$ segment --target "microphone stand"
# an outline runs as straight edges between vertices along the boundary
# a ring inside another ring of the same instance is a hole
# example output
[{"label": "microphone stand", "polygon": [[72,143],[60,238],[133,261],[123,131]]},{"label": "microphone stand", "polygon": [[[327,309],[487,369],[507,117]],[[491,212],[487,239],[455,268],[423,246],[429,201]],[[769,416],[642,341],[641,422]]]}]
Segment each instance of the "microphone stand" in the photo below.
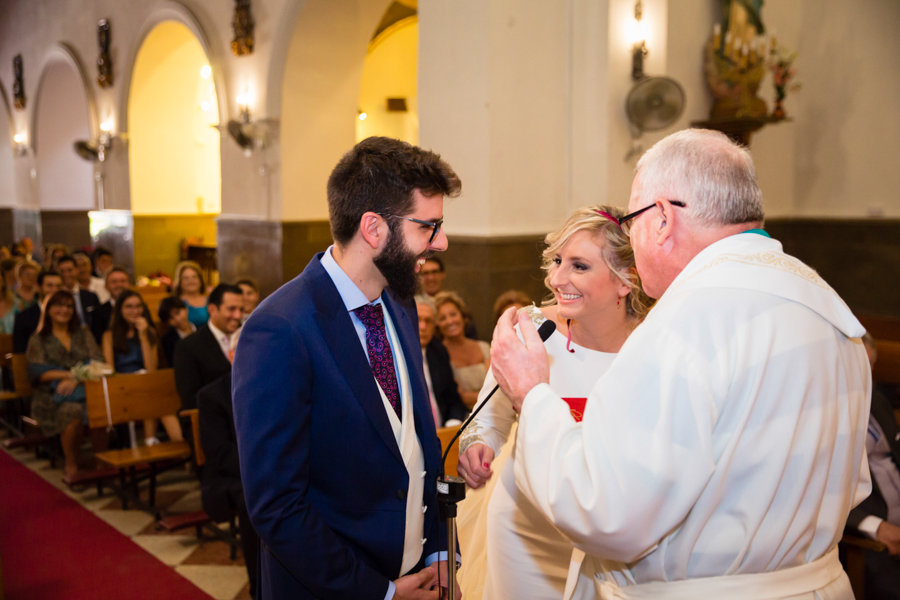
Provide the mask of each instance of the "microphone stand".
[{"label": "microphone stand", "polygon": [[[456,553],[457,538],[456,521],[458,509],[457,504],[465,499],[466,491],[465,479],[457,476],[445,475],[445,465],[446,459],[453,445],[474,418],[499,389],[499,383],[466,420],[451,440],[443,454],[439,476],[437,482],[437,498],[439,506],[439,518],[445,520],[448,533],[448,600],[456,600],[456,576],[457,572]],[[537,330],[544,343],[556,329],[556,325],[553,321],[547,320]],[[440,569],[438,569],[438,586],[440,589]],[[438,542],[440,546],[440,532],[438,528]]]}]

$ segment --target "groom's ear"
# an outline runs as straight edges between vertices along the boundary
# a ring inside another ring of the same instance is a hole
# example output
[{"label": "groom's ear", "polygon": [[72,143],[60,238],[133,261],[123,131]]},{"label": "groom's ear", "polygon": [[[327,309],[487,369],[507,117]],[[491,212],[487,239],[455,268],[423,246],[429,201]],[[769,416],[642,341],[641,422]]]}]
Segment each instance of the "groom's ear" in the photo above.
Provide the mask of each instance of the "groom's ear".
[{"label": "groom's ear", "polygon": [[362,215],[360,222],[359,232],[364,241],[373,249],[378,249],[380,245],[386,237],[387,225],[383,218],[379,215],[373,212],[367,212]]}]

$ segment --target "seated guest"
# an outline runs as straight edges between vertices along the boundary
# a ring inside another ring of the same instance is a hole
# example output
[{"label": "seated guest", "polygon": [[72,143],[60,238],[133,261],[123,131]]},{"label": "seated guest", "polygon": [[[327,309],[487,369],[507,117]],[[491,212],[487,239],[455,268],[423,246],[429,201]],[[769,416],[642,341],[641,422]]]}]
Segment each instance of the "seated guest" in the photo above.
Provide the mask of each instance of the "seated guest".
[{"label": "seated guest", "polygon": [[209,318],[207,307],[206,285],[202,277],[202,273],[198,263],[191,261],[183,261],[177,265],[173,282],[173,296],[183,300],[187,307],[189,321],[198,327],[205,325]]},{"label": "seated guest", "polygon": [[61,258],[70,254],[69,248],[63,244],[52,244],[47,246],[44,252],[44,260],[43,269],[46,271],[58,271],[58,260]]},{"label": "seated guest", "polygon": [[82,253],[77,253],[72,257],[76,260],[77,278],[79,285],[82,289],[86,289],[97,295],[101,304],[109,301],[109,296],[105,286],[105,282],[103,278],[93,276],[93,269],[91,259],[86,255]]},{"label": "seated guest", "polygon": [[113,267],[114,263],[112,253],[109,249],[99,246],[94,251],[92,255],[93,271],[94,276],[104,280],[106,276]]},{"label": "seated guest", "polygon": [[16,268],[16,276],[18,283],[14,291],[17,308],[17,312],[22,312],[37,303],[39,297],[37,280],[40,268],[37,264],[32,261],[21,259]]},{"label": "seated guest", "polygon": [[436,427],[439,428],[458,424],[465,419],[469,411],[463,403],[458,390],[457,384],[453,377],[453,373],[448,352],[441,342],[434,336],[436,325],[436,306],[431,299],[423,295],[417,295],[416,299],[418,318],[420,343],[422,348],[425,379],[431,401]]},{"label": "seated guest", "polygon": [[[60,434],[65,461],[65,472],[69,478],[78,471],[77,459],[86,420],[84,384],[73,375],[72,367],[89,364],[91,360],[102,361],[103,355],[90,332],[81,326],[73,296],[69,291],[61,290],[52,294],[47,301],[44,315],[38,331],[30,338],[26,353],[29,377],[33,386],[31,413],[33,418],[37,420],[44,435],[49,436]],[[96,451],[104,449],[106,445],[98,442],[103,436],[99,435],[94,439]]]},{"label": "seated guest", "polygon": [[215,523],[229,521],[233,514],[237,514],[241,543],[250,584],[250,597],[256,598],[257,578],[258,537],[249,519],[243,491],[232,407],[231,382],[231,371],[199,390],[197,398],[199,412],[200,444],[206,459],[202,474],[201,497],[203,509]]},{"label": "seated guest", "polygon": [[258,288],[255,282],[249,279],[243,279],[234,284],[242,290],[244,298],[242,323],[245,322],[254,309],[256,308],[260,301]]},{"label": "seated guest", "polygon": [[131,283],[130,276],[126,270],[119,267],[113,267],[107,271],[105,279],[105,288],[108,296],[108,300],[102,304],[95,311],[94,325],[92,329],[96,337],[102,338],[103,334],[109,328],[112,318],[116,301],[119,295],[130,287]]},{"label": "seated guest", "polygon": [[[106,363],[114,366],[115,372],[121,374],[156,371],[158,364],[158,342],[150,311],[138,292],[126,289],[118,296],[110,328],[104,334],[102,340],[102,348]],[[180,424],[176,415],[161,416],[161,420],[171,441],[183,441]],[[144,425],[145,445],[150,446],[159,444],[156,434],[158,424],[156,419],[146,419]]]},{"label": "seated guest", "polygon": [[426,259],[419,272],[420,288],[423,293],[432,299],[443,290],[443,283],[446,275],[443,263],[440,258],[433,256]]},{"label": "seated guest", "polygon": [[187,319],[187,308],[184,302],[178,298],[168,297],[162,300],[158,309],[160,323],[167,326],[165,334],[161,337],[161,344],[165,358],[170,366],[174,365],[174,356],[177,343],[197,330],[196,326]]},{"label": "seated guest", "polygon": [[[18,313],[15,318],[13,332],[13,352],[17,354],[25,353],[31,336],[38,328],[42,312],[42,305],[37,301],[24,311]],[[45,271],[38,274],[37,281],[38,295],[40,301],[51,296],[62,287],[62,280],[58,273]]]},{"label": "seated guest", "polygon": [[243,294],[239,287],[227,284],[220,284],[210,293],[208,303],[209,321],[176,345],[173,364],[175,372],[176,385],[182,402],[182,409],[196,408],[196,395],[200,389],[230,371],[242,316]]},{"label": "seated guest", "polygon": [[[866,449],[872,484],[872,493],[860,504],[851,510],[847,522],[847,532],[876,540],[884,544],[888,549],[882,552],[866,549],[865,578],[865,599],[900,599],[900,521],[900,438],[900,434],[891,404],[885,396],[873,387],[866,445]],[[872,368],[877,358],[874,341],[870,333],[866,333],[863,340]]]},{"label": "seated guest", "polygon": [[70,256],[64,256],[57,261],[58,271],[62,278],[63,288],[71,293],[75,300],[76,311],[81,322],[93,332],[98,346],[102,339],[102,333],[106,328],[106,324],[102,324],[102,330],[100,329],[101,324],[96,322],[94,318],[94,312],[100,305],[99,298],[92,292],[79,286],[77,275],[77,266],[74,258]]},{"label": "seated guest", "polygon": [[8,286],[6,277],[0,277],[0,333],[5,334],[13,334],[15,319],[17,312],[17,304],[12,289]]},{"label": "seated guest", "polygon": [[496,324],[502,314],[510,307],[514,307],[518,310],[534,303],[526,293],[519,290],[509,290],[499,295],[494,304],[492,313],[493,317],[493,322]]},{"label": "seated guest", "polygon": [[467,338],[465,330],[468,320],[468,311],[464,300],[454,292],[440,292],[435,299],[437,310],[437,325],[443,339],[443,343],[449,353],[455,379],[459,387],[460,394],[465,405],[470,408],[475,404],[490,365],[490,347],[488,343]]},{"label": "seated guest", "polygon": [[16,268],[19,262],[19,258],[14,258],[10,256],[0,260],[0,274],[4,280],[7,288],[10,290],[15,290],[18,284]]}]

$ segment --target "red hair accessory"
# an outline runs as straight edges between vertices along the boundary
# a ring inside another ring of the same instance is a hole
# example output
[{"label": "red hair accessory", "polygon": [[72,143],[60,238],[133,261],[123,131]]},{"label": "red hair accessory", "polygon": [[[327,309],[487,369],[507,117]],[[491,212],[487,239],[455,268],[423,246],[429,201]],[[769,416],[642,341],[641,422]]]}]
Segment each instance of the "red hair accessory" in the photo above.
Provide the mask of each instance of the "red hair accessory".
[{"label": "red hair accessory", "polygon": [[609,220],[614,223],[622,230],[622,226],[618,219],[612,215],[604,211],[595,210],[596,213],[607,218]]}]

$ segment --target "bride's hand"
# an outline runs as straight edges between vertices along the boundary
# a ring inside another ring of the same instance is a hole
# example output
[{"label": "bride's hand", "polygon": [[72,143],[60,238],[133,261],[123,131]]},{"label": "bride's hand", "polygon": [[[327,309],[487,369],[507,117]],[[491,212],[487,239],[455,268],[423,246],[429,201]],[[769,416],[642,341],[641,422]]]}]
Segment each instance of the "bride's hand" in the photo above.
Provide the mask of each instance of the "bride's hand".
[{"label": "bride's hand", "polygon": [[494,451],[483,443],[477,443],[470,446],[459,458],[459,463],[457,469],[459,474],[463,477],[470,488],[476,489],[484,485],[493,473],[490,468],[490,466],[494,458]]}]

